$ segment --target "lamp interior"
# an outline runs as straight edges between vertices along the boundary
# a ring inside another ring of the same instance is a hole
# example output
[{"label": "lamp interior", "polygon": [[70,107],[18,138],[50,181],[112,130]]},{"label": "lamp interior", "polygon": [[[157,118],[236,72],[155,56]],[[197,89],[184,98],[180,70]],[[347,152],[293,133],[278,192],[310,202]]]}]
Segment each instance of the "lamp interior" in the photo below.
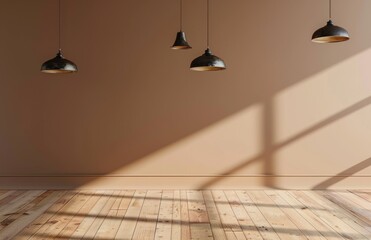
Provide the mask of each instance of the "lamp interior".
[{"label": "lamp interior", "polygon": [[349,37],[341,36],[322,36],[324,37],[320,37],[312,39],[312,42],[321,43],[332,43],[341,42],[349,40]]},{"label": "lamp interior", "polygon": [[73,73],[77,71],[70,70],[54,69],[44,69],[46,70],[41,70],[41,72],[45,73],[60,74]]},{"label": "lamp interior", "polygon": [[190,68],[191,70],[196,71],[218,71],[226,69],[223,67],[207,66],[200,66],[198,67],[194,67]]},{"label": "lamp interior", "polygon": [[184,46],[186,45],[182,46],[178,45],[180,46],[172,46],[171,49],[178,50],[182,50],[189,49],[192,47],[188,46]]}]

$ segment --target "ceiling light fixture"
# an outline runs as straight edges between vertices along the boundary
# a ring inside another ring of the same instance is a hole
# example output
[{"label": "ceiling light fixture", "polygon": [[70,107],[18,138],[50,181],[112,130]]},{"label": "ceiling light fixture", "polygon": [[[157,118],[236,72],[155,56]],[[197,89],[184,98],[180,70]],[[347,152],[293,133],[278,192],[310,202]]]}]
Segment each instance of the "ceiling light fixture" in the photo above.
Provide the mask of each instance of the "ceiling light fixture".
[{"label": "ceiling light fixture", "polygon": [[186,38],[185,32],[182,31],[183,27],[183,13],[182,15],[183,7],[183,2],[184,1],[180,0],[180,30],[181,31],[177,32],[176,39],[171,49],[177,50],[181,49],[182,50],[190,49],[192,48],[187,41]]},{"label": "ceiling light fixture", "polygon": [[58,35],[59,33],[59,40],[58,38],[59,44],[59,50],[56,56],[56,57],[53,58],[43,63],[41,67],[41,72],[48,73],[70,73],[77,72],[77,66],[73,62],[69,60],[64,58],[61,51],[61,0],[58,0],[58,4],[59,22],[59,27],[58,25],[59,30]]},{"label": "ceiling light fixture", "polygon": [[332,12],[332,0],[329,0],[329,20],[325,26],[319,29],[313,33],[312,37],[312,41],[318,43],[333,43],[346,41],[350,39],[349,34],[344,28],[337,26],[333,25],[333,23],[331,19]]},{"label": "ceiling light fixture", "polygon": [[193,60],[191,64],[190,69],[196,71],[212,71],[225,70],[226,66],[223,60],[216,56],[211,53],[209,46],[209,9],[210,7],[209,0],[207,0],[207,49],[206,49],[204,54],[197,58]]}]

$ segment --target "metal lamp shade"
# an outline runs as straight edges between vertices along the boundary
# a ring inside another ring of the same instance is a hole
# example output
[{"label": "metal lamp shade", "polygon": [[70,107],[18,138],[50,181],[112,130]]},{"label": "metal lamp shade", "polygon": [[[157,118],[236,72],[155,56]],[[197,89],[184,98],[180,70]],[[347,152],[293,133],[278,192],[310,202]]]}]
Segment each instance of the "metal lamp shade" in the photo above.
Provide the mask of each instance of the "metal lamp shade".
[{"label": "metal lamp shade", "polygon": [[185,32],[184,32],[181,31],[177,33],[175,42],[171,48],[172,49],[176,50],[181,49],[185,50],[186,49],[190,49],[192,48],[188,43],[186,39],[186,37]]},{"label": "metal lamp shade", "polygon": [[327,23],[327,25],[315,31],[312,37],[312,41],[318,43],[333,43],[346,41],[350,39],[349,34],[345,29],[338,26],[333,25],[332,21],[330,19]]},{"label": "metal lamp shade", "polygon": [[211,53],[210,49],[206,49],[204,54],[202,56],[198,57],[192,61],[190,68],[191,70],[198,71],[214,71],[225,70],[226,66],[223,60],[216,56]]},{"label": "metal lamp shade", "polygon": [[64,58],[60,50],[59,51],[55,58],[49,60],[43,63],[41,67],[41,72],[48,73],[73,73],[78,71],[76,64],[69,60]]}]

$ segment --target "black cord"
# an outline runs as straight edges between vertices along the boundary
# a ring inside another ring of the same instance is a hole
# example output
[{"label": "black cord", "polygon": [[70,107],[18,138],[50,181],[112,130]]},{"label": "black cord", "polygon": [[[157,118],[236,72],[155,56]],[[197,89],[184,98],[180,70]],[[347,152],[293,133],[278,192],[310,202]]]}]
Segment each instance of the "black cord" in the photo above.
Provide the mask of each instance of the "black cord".
[{"label": "black cord", "polygon": [[207,48],[209,48],[209,11],[210,5],[209,0],[207,0]]},{"label": "black cord", "polygon": [[332,15],[332,0],[329,0],[329,18],[331,21]]},{"label": "black cord", "polygon": [[183,19],[182,14],[183,10],[182,12],[183,5],[182,7],[183,3],[182,5],[183,1],[181,0],[180,1],[180,31],[182,31],[183,25]]},{"label": "black cord", "polygon": [[58,5],[59,11],[58,9],[59,19],[59,33],[58,31],[59,37],[59,51],[61,48],[61,0],[59,0]]}]

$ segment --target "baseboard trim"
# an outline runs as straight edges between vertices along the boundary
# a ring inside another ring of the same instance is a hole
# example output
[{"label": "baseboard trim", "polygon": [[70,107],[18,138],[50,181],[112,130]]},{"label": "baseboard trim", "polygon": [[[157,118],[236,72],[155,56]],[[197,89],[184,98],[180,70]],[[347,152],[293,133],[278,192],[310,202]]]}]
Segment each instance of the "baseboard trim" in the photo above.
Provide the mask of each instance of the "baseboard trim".
[{"label": "baseboard trim", "polygon": [[69,178],[71,177],[75,178],[83,177],[81,178],[88,177],[108,177],[112,178],[119,177],[117,178],[136,177],[140,178],[167,177],[176,177],[180,178],[187,177],[230,177],[234,178],[235,177],[248,177],[246,178],[253,177],[371,177],[371,174],[346,175],[319,174],[260,174],[235,174],[231,175],[221,174],[58,174],[54,175],[0,175],[0,178],[18,177],[25,178],[40,178],[44,177],[53,178]]},{"label": "baseboard trim", "polygon": [[117,174],[103,175],[34,175],[0,176],[0,189],[371,189],[371,175],[356,175],[352,176],[342,175],[212,175],[208,174],[198,175],[121,175]]}]

